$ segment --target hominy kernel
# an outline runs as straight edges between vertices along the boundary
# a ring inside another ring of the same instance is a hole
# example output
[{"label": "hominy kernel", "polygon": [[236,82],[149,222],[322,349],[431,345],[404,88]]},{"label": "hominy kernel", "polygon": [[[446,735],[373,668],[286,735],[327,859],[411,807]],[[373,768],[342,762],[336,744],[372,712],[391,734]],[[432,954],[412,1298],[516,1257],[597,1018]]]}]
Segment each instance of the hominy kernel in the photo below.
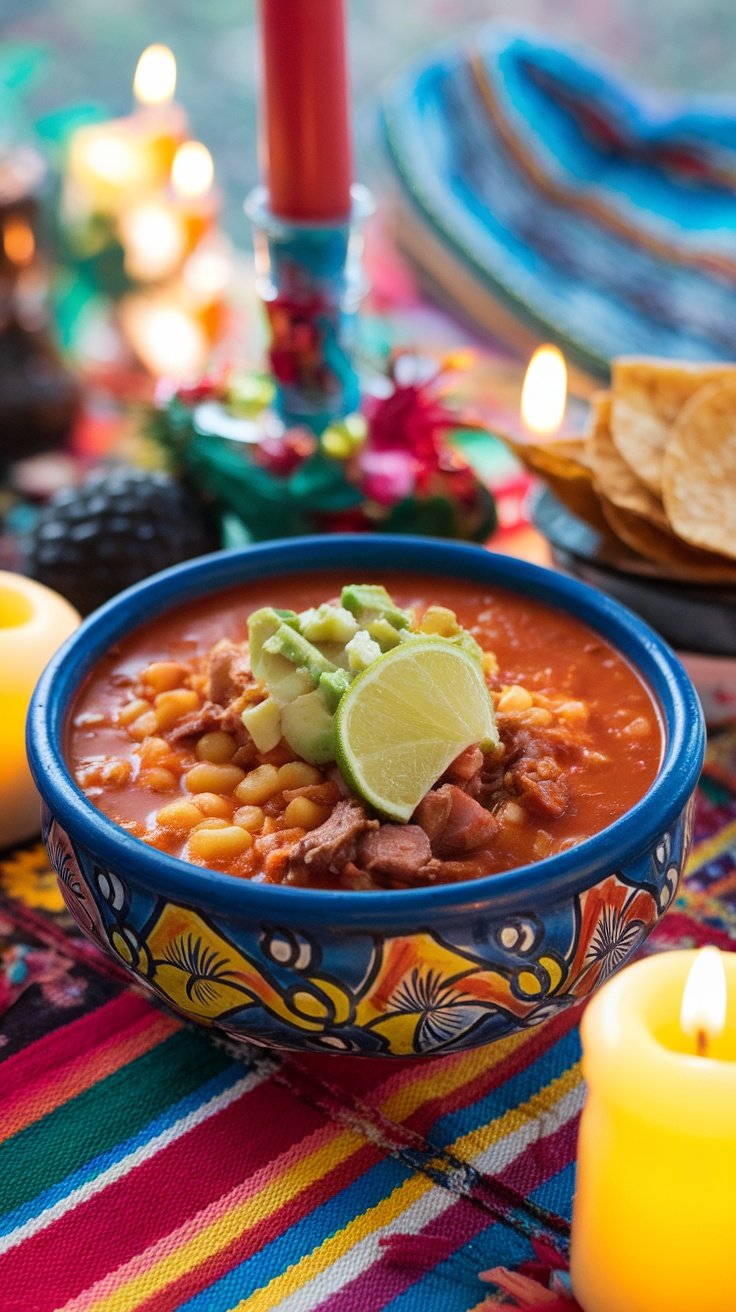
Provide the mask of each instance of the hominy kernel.
[{"label": "hominy kernel", "polygon": [[188,841],[189,854],[203,861],[216,861],[221,862],[233,859],[246,851],[252,845],[252,839],[249,833],[236,825],[224,828],[214,829],[204,829],[200,828],[191,834]]},{"label": "hominy kernel", "polygon": [[628,737],[636,739],[642,739],[649,736],[651,727],[649,722],[645,717],[639,716],[634,719],[621,730],[622,734]]},{"label": "hominy kernel", "polygon": [[199,760],[217,764],[225,764],[231,760],[236,750],[237,745],[234,738],[228,732],[215,730],[204,734],[198,741],[196,747],[196,754]]},{"label": "hominy kernel", "polygon": [[142,715],[151,710],[150,703],[144,699],[136,698],[122,707],[118,713],[117,720],[120,726],[127,727]]},{"label": "hominy kernel", "polygon": [[501,821],[516,825],[523,824],[526,818],[526,814],[522,806],[513,801],[507,801],[501,810],[499,817]]},{"label": "hominy kernel", "polygon": [[498,672],[499,668],[499,663],[497,657],[494,652],[484,651],[482,661],[483,672],[486,678],[495,676]]},{"label": "hominy kernel", "polygon": [[588,709],[584,703],[580,701],[570,700],[557,707],[557,713],[559,717],[572,722],[585,720],[588,716]]},{"label": "hominy kernel", "polygon": [[547,855],[550,851],[552,846],[552,837],[547,831],[539,830],[535,837],[533,845],[533,854],[537,859],[541,859]]},{"label": "hominy kernel", "polygon": [[132,766],[129,761],[119,758],[110,758],[101,765],[100,772],[100,777],[103,783],[110,786],[117,787],[124,785],[129,781],[132,775]]},{"label": "hominy kernel", "polygon": [[324,777],[318,769],[304,762],[298,761],[292,761],[278,768],[278,790],[286,790],[320,784],[324,781]]},{"label": "hominy kernel", "polygon": [[244,771],[237,766],[205,762],[201,762],[191,768],[185,776],[185,783],[188,790],[193,793],[232,793],[245,778]]},{"label": "hominy kernel", "polygon": [[260,805],[265,802],[281,788],[276,767],[269,764],[265,764],[258,767],[245,776],[235,789],[235,795],[239,802],[245,804]]},{"label": "hominy kernel", "polygon": [[199,823],[193,828],[197,831],[202,830],[208,830],[221,829],[229,827],[229,823],[226,818],[213,816],[201,818]]},{"label": "hominy kernel", "polygon": [[141,772],[138,781],[144,786],[158,792],[171,791],[177,787],[178,783],[177,777],[165,767],[155,766]]},{"label": "hominy kernel", "polygon": [[172,755],[172,750],[168,743],[161,737],[149,737],[138,750],[142,768],[147,768],[162,764],[168,758]]},{"label": "hominy kernel", "polygon": [[522,713],[521,718],[524,724],[534,727],[549,727],[553,722],[553,716],[550,711],[541,707],[534,707]]},{"label": "hominy kernel", "polygon": [[149,709],[146,713],[139,716],[128,727],[128,735],[135,741],[141,742],[146,738],[155,735],[157,724],[156,717],[153,711]]},{"label": "hominy kernel", "polygon": [[420,631],[427,634],[451,637],[460,630],[455,612],[448,608],[437,605],[431,605],[426,610],[419,625]]},{"label": "hominy kernel", "polygon": [[194,794],[194,804],[203,815],[213,817],[230,820],[235,800],[210,792]]},{"label": "hominy kernel", "polygon": [[157,729],[164,730],[172,728],[177,721],[185,715],[194,711],[199,708],[199,697],[193,690],[182,688],[175,689],[157,694],[154,704]]},{"label": "hominy kernel", "polygon": [[503,690],[497,705],[497,710],[502,713],[515,713],[531,709],[533,702],[532,694],[525,688],[520,685],[511,685]]},{"label": "hominy kernel", "polygon": [[298,797],[289,802],[284,812],[283,817],[284,822],[287,827],[300,827],[308,830],[315,829],[327,819],[330,813],[330,808],[321,806],[305,797]]},{"label": "hominy kernel", "polygon": [[141,682],[148,685],[157,693],[161,693],[181,687],[187,673],[186,668],[179,663],[171,661],[162,661],[153,663],[141,672],[140,676]]},{"label": "hominy kernel", "polygon": [[182,798],[172,802],[158,811],[156,818],[157,824],[163,827],[177,831],[189,830],[200,823],[202,819],[201,813],[193,803]]},{"label": "hominy kernel", "polygon": [[232,818],[234,823],[251,832],[259,831],[262,827],[264,823],[264,813],[261,807],[256,806],[246,805],[239,808],[235,811]]}]

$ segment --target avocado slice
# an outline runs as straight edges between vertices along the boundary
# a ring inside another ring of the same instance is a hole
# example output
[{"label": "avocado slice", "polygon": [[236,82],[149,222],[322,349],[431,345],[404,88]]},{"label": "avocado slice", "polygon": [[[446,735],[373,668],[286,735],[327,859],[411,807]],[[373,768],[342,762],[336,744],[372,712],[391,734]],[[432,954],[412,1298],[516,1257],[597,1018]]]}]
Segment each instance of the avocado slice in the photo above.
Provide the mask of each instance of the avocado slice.
[{"label": "avocado slice", "polygon": [[351,683],[351,677],[344,669],[338,669],[331,673],[321,674],[319,681],[319,689],[328,710],[332,715],[336,709],[340,699]]},{"label": "avocado slice", "polygon": [[366,627],[372,639],[378,643],[383,652],[390,650],[400,642],[400,631],[384,617],[380,617],[369,622]]},{"label": "avocado slice", "polygon": [[333,718],[326,706],[321,691],[316,690],[296,698],[281,710],[281,726],[283,736],[297,755],[311,764],[322,764],[334,760]]},{"label": "avocado slice", "polygon": [[263,644],[263,653],[284,658],[298,668],[306,670],[315,685],[321,674],[333,672],[336,667],[318,649],[297,631],[284,622]]},{"label": "avocado slice", "polygon": [[379,618],[385,618],[394,628],[401,629],[406,628],[410,622],[410,616],[395,605],[390,595],[382,585],[364,584],[346,585],[341,591],[341,605],[357,617],[360,627],[366,627],[372,621]]},{"label": "avocado slice", "polygon": [[254,706],[246,708],[241,715],[241,721],[250,734],[257,749],[261,752],[268,752],[275,748],[282,736],[281,725],[281,708],[271,695],[262,702]]},{"label": "avocado slice", "polygon": [[263,660],[262,654],[265,643],[283,624],[294,628],[298,626],[299,618],[295,611],[281,610],[270,607],[264,607],[252,613],[248,619],[248,632],[251,668],[255,677],[259,680],[267,682],[267,668],[268,662]]}]

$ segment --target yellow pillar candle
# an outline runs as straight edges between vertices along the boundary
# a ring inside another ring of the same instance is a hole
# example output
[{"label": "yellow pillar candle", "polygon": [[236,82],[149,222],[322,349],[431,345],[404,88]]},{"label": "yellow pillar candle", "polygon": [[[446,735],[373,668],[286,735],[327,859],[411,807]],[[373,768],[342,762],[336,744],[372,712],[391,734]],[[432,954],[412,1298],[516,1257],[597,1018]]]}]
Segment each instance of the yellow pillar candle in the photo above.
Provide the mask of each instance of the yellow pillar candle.
[{"label": "yellow pillar candle", "polygon": [[662,954],[633,965],[608,982],[588,1007],[583,1020],[583,1069],[589,1088],[581,1123],[572,1236],[571,1274],[575,1295],[585,1312],[731,1312],[736,1306],[736,954],[719,954],[704,963],[703,954],[685,951]]},{"label": "yellow pillar candle", "polygon": [[39,829],[40,801],[29,771],[25,749],[25,719],[34,686],[47,662],[80,622],[80,616],[62,597],[39,583],[12,573],[0,571],[0,816],[0,848],[31,838]]}]

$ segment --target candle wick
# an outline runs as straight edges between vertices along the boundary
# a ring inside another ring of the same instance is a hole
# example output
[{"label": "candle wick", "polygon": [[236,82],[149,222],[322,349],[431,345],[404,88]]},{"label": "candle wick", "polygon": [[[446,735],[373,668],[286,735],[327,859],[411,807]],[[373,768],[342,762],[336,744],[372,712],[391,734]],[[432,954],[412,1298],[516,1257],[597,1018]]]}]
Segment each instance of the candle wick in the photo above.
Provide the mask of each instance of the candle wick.
[{"label": "candle wick", "polygon": [[703,1029],[698,1029],[696,1033],[696,1055],[699,1057],[707,1057],[709,1048],[709,1037],[707,1031]]}]

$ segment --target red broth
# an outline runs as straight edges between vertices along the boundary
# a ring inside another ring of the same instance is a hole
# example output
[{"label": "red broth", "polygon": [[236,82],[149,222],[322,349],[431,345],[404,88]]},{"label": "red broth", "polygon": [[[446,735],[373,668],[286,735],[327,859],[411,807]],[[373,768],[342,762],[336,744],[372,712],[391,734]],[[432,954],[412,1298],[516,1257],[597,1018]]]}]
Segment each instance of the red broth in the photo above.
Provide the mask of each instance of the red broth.
[{"label": "red broth", "polygon": [[[405,573],[380,577],[399,605],[421,611],[431,604],[449,607],[485,650],[495,653],[499,668],[487,676],[508,761],[513,761],[521,749],[554,764],[564,782],[567,803],[559,813],[548,813],[514,768],[496,770],[491,797],[498,830],[483,850],[438,879],[474,877],[514,868],[567,849],[611,824],[643,796],[656,776],[663,743],[658,715],[649,692],[627,661],[598,635],[576,619],[531,600],[472,583]],[[335,572],[257,581],[180,608],[133,632],[100,661],[80,692],[69,720],[66,758],[89,799],[110,818],[150,844],[199,864],[263,882],[283,882],[289,845],[299,841],[300,830],[286,820],[288,800],[279,795],[266,805],[265,835],[231,857],[207,861],[194,853],[190,831],[158,820],[173,801],[195,801],[212,827],[231,825],[238,803],[228,792],[208,802],[188,791],[187,774],[197,762],[196,737],[179,739],[166,729],[152,731],[157,754],[153,770],[144,767],[143,746],[117,718],[145,690],[140,673],[153,662],[174,661],[195,672],[218,640],[247,641],[247,615],[265,605],[301,610],[337,595],[347,578]],[[324,876],[308,882],[331,887],[404,887],[404,882],[388,879],[359,883]],[[279,768],[295,754],[281,746],[265,758]],[[324,803],[330,789],[312,793]]]}]

